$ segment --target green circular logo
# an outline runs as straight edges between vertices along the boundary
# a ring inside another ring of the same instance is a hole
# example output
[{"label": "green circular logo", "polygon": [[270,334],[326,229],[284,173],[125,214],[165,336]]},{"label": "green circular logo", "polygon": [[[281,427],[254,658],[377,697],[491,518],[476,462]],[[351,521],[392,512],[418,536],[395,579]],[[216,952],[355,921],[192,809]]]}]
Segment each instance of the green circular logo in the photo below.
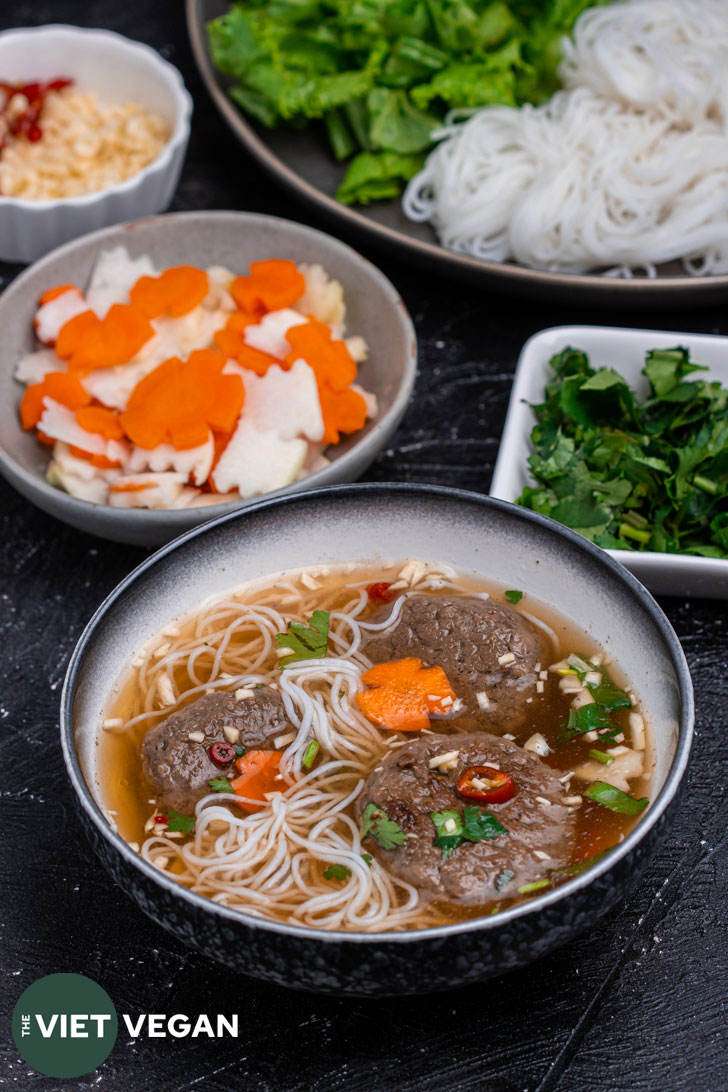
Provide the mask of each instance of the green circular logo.
[{"label": "green circular logo", "polygon": [[56,1078],[72,1078],[90,1073],[107,1059],[117,1038],[118,1022],[115,1006],[106,992],[96,983],[83,975],[59,973],[40,978],[24,991],[14,1009],[12,1028],[14,1042],[24,1060],[39,1073]]}]

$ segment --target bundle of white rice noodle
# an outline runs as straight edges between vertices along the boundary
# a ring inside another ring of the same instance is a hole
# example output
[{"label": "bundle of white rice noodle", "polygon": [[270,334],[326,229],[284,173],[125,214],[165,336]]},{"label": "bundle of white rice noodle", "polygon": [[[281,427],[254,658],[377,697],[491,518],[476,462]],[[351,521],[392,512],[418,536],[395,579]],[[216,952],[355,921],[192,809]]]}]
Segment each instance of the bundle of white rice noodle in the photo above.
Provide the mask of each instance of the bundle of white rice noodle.
[{"label": "bundle of white rice noodle", "polygon": [[566,45],[562,74],[568,88],[540,107],[486,107],[462,123],[451,122],[438,135],[440,142],[405,193],[404,210],[413,220],[431,220],[444,247],[490,261],[514,260],[532,268],[570,272],[609,268],[613,274],[629,275],[637,269],[655,276],[655,265],[679,258],[692,274],[728,273],[728,0],[634,0],[604,8],[588,9],[577,23],[573,40]]}]

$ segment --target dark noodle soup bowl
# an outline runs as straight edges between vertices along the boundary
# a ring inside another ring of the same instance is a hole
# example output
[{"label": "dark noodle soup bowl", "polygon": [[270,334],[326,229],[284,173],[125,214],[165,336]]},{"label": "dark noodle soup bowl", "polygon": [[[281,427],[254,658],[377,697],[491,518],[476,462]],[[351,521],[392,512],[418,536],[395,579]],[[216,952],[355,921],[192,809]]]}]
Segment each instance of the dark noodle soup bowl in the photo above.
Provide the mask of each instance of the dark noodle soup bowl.
[{"label": "dark noodle soup bowl", "polygon": [[[676,635],[654,600],[627,570],[577,534],[549,520],[505,502],[457,490],[425,486],[372,484],[324,489],[260,503],[222,517],[183,536],[150,557],[113,591],[87,626],[69,665],[62,702],[62,745],[82,824],[112,878],[159,925],[229,969],[301,990],[378,996],[437,991],[475,983],[527,964],[589,928],[636,883],[674,818],[689,757],[693,727],[693,698],[689,672]],[[270,921],[227,908],[185,888],[137,854],[111,826],[104,810],[95,762],[101,723],[115,685],[143,646],[174,619],[232,587],[284,570],[350,562],[374,563],[412,557],[443,563],[509,588],[516,588],[578,623],[625,670],[651,725],[655,756],[650,805],[635,828],[599,862],[561,886],[497,914],[426,929],[396,932],[336,932]]]}]

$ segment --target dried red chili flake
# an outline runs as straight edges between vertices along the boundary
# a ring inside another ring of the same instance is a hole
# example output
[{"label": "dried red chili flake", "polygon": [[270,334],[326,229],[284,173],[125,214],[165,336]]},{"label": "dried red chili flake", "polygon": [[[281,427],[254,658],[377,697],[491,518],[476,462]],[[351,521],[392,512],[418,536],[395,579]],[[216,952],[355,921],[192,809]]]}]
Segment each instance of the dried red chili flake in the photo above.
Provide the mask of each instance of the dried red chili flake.
[{"label": "dried red chili flake", "polygon": [[[12,84],[0,81],[0,93],[4,93],[6,99],[0,108],[0,150],[7,145],[11,137],[25,138],[31,142],[38,142],[43,136],[39,122],[45,101],[49,93],[57,92],[73,83],[71,79],[59,78],[43,83],[37,81]],[[23,96],[25,100],[21,107],[21,101],[17,96]]]},{"label": "dried red chili flake", "polygon": [[368,593],[370,601],[381,602],[390,602],[396,598],[397,592],[391,589],[391,584],[387,582],[377,582],[368,586]]}]

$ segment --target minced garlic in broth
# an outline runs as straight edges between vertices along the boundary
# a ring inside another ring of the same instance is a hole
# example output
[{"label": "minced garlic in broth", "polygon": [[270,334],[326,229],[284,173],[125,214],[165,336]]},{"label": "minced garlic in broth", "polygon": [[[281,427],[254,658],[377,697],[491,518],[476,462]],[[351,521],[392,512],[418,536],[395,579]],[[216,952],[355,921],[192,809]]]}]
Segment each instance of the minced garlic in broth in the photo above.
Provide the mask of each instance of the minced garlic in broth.
[{"label": "minced garlic in broth", "polygon": [[[543,693],[533,692],[524,723],[516,729],[498,725],[497,714],[477,713],[480,730],[499,736],[507,733],[522,747],[536,732],[543,736],[551,749],[547,756],[539,755],[546,764],[566,774],[591,761],[588,753],[592,748],[631,747],[630,712],[640,711],[638,697],[632,710],[614,711],[610,716],[625,738],[609,747],[582,735],[559,747],[558,731],[572,706],[573,695],[564,693],[558,683],[564,677],[549,667],[574,653],[599,662],[614,683],[635,697],[624,674],[580,628],[553,609],[531,599],[527,593],[515,606],[507,602],[503,589],[477,577],[457,575],[458,590],[461,595],[488,594],[497,601],[541,620],[556,635],[557,643],[548,662],[541,663]],[[141,744],[146,731],[164,719],[163,711],[124,731],[117,727],[145,710],[138,667],[132,666],[117,688],[103,719],[110,726],[100,732],[99,768],[104,802],[123,838],[139,845],[149,836],[144,827],[156,812],[154,790],[142,775]],[[227,593],[224,600],[252,604],[267,602],[286,616],[285,600],[292,584],[309,595],[314,609],[337,610],[351,601],[353,590],[378,582],[396,583],[403,566],[401,562],[383,565],[347,565],[280,574],[272,584],[261,581]],[[583,861],[619,843],[640,818],[613,812],[582,795],[590,782],[573,777],[565,783],[565,796],[573,798],[577,823],[573,862]],[[495,899],[485,907],[437,906],[439,919],[446,922],[471,918],[524,901],[531,895]],[[653,762],[651,733],[645,724],[642,775],[629,780],[628,791],[634,797],[650,796]],[[157,650],[161,659],[171,641],[194,637],[198,623],[195,613],[161,633],[145,650]],[[196,660],[197,683],[190,679],[184,667],[175,667],[175,681],[180,691],[212,681],[213,649]],[[236,674],[235,652],[246,640],[235,634],[220,665],[220,674]],[[432,721],[435,731],[460,730],[464,721]],[[383,608],[382,602],[372,602],[360,617],[364,620]],[[426,588],[421,594],[453,596],[453,589]],[[596,778],[609,783],[610,765],[601,765]],[[273,652],[264,667],[274,667],[278,660]],[[204,646],[204,633],[196,634]]]}]

